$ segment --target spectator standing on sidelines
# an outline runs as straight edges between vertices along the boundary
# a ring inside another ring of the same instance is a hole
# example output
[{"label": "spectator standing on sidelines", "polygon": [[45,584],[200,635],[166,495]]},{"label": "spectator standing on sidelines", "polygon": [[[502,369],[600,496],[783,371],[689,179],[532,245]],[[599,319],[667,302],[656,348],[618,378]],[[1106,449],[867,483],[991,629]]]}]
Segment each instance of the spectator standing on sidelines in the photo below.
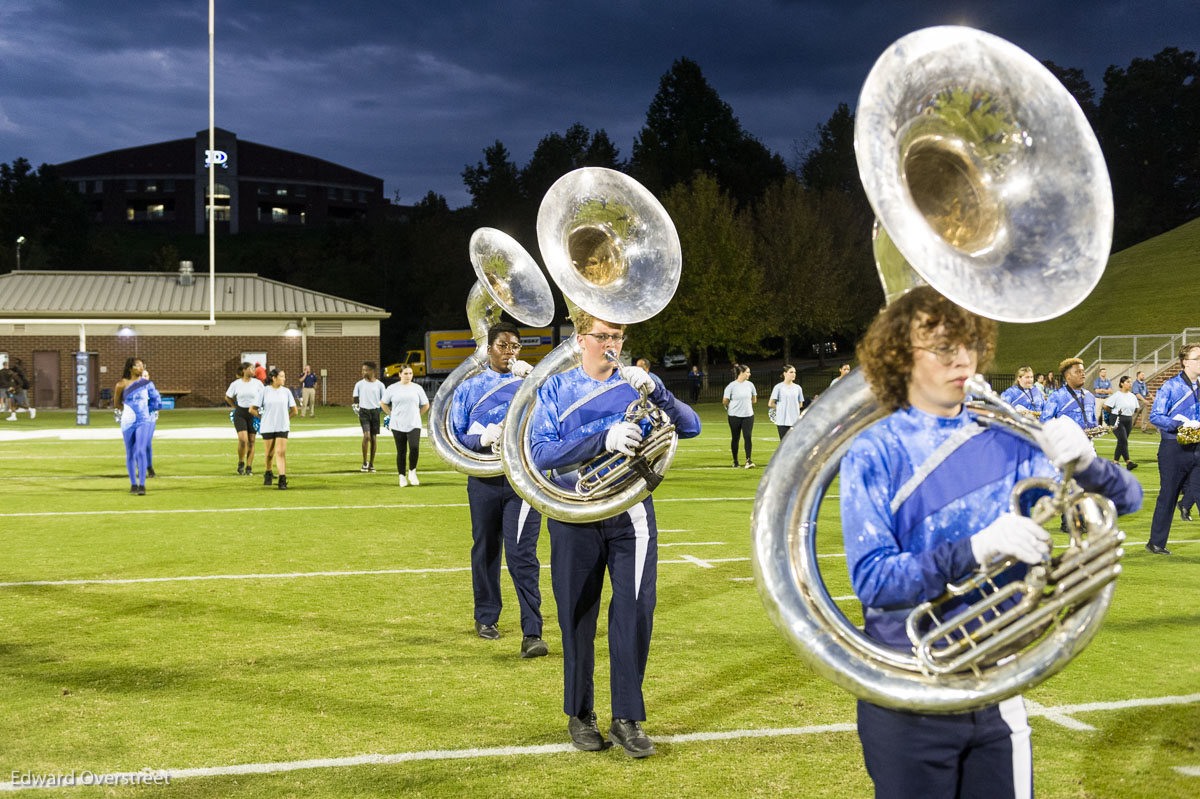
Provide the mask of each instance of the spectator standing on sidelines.
[{"label": "spectator standing on sidelines", "polygon": [[238,372],[240,376],[232,381],[225,395],[225,402],[232,407],[233,424],[239,438],[237,475],[251,475],[257,426],[255,417],[250,413],[250,408],[256,404],[264,387],[263,383],[253,376],[255,367],[248,362],[241,362]]},{"label": "spectator standing on sidelines", "polygon": [[422,386],[413,382],[413,368],[406,364],[400,372],[399,380],[385,389],[380,400],[383,412],[389,416],[389,429],[393,436],[397,450],[396,459],[398,474],[398,483],[400,487],[420,485],[416,469],[419,455],[419,447],[422,430],[422,416],[429,411],[430,402]]},{"label": "spectator standing on sidelines", "polygon": [[16,379],[15,374],[5,365],[0,371],[0,413],[8,413],[6,421],[15,421],[17,418],[15,412],[15,407],[12,403],[12,396],[15,389]]},{"label": "spectator standing on sidelines", "polygon": [[315,417],[315,388],[318,378],[310,366],[306,364],[303,368],[303,373],[300,380],[301,390],[301,398],[300,415],[307,415],[311,417]]},{"label": "spectator standing on sidelines", "polygon": [[[1101,368],[1098,375],[1093,382],[1093,393],[1099,403],[1103,406],[1104,401],[1108,399],[1113,394],[1111,381],[1107,377],[1107,368]],[[1110,415],[1106,408],[1103,412],[1105,423],[1109,423]]]},{"label": "spectator standing on sidelines", "polygon": [[800,415],[800,409],[804,402],[804,396],[801,386],[795,382],[796,370],[793,365],[785,364],[782,371],[782,381],[774,386],[768,402],[768,407],[774,411],[774,421],[781,441],[792,426],[798,422]]},{"label": "spectator standing on sidelines", "polygon": [[286,472],[286,456],[288,436],[290,429],[290,418],[297,415],[297,405],[292,391],[286,387],[286,375],[283,370],[275,368],[268,373],[269,384],[263,388],[250,413],[260,419],[260,434],[265,443],[265,463],[264,486],[271,486],[273,477],[272,464],[274,460],[278,476],[278,489],[285,491],[288,487]]},{"label": "spectator standing on sidelines", "polygon": [[734,468],[739,468],[739,447],[738,440],[740,435],[745,445],[746,459],[744,468],[749,469],[755,466],[752,460],[752,434],[754,422],[754,406],[757,400],[756,387],[749,381],[750,373],[750,366],[739,364],[735,366],[735,379],[727,385],[723,393],[722,404],[727,410],[731,436],[731,448]]},{"label": "spectator standing on sidelines", "polygon": [[706,374],[702,373],[697,365],[693,365],[688,375],[689,385],[689,396],[690,404],[696,404],[698,401],[704,378]]},{"label": "spectator standing on sidelines", "polygon": [[841,379],[848,375],[851,369],[850,365],[847,363],[843,363],[839,368],[839,374],[831,381],[830,386],[831,387]]},{"label": "spectator standing on sidelines", "polygon": [[661,379],[655,374],[651,372],[651,366],[650,362],[647,358],[641,357],[635,363],[635,365],[644,370],[655,384],[656,389],[665,387]]},{"label": "spectator standing on sidelines", "polygon": [[1145,381],[1143,371],[1138,371],[1132,383],[1131,392],[1139,402],[1139,413],[1142,413],[1141,418],[1141,432],[1146,433],[1149,420],[1150,401],[1148,397],[1148,390]]},{"label": "spectator standing on sidelines", "polygon": [[1111,409],[1111,415],[1115,423],[1114,428],[1117,444],[1113,457],[1114,463],[1119,463],[1123,456],[1126,463],[1126,468],[1130,470],[1137,468],[1137,464],[1130,459],[1129,454],[1128,438],[1131,431],[1133,416],[1137,413],[1139,406],[1138,399],[1130,392],[1131,382],[1129,376],[1122,376],[1118,382],[1118,391],[1102,402],[1107,409]]},{"label": "spectator standing on sidelines", "polygon": [[267,373],[265,367],[259,362],[255,362],[254,367],[254,372],[253,376],[258,380],[265,385],[267,377]]},{"label": "spectator standing on sidelines", "polygon": [[380,431],[380,421],[381,401],[384,390],[383,383],[376,378],[376,364],[371,361],[364,361],[362,365],[362,378],[356,384],[353,390],[353,401],[352,408],[358,416],[363,433],[362,444],[362,472],[375,472],[374,459],[376,454],[377,438]]},{"label": "spectator standing on sidelines", "polygon": [[36,418],[36,409],[28,404],[27,392],[30,386],[20,358],[14,358],[9,367],[12,374],[9,400],[11,413],[7,420],[14,422],[17,418],[16,414],[21,410],[28,410],[31,420]]}]

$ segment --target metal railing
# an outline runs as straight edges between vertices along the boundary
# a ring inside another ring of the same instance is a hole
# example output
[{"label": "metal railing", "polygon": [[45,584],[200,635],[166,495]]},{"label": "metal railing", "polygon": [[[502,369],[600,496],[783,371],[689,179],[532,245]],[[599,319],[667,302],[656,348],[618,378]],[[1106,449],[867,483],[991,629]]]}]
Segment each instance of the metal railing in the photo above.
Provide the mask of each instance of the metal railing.
[{"label": "metal railing", "polygon": [[1102,367],[1108,368],[1132,375],[1139,371],[1147,372],[1151,376],[1170,365],[1182,345],[1200,341],[1200,327],[1190,327],[1177,334],[1130,335],[1120,336],[1096,336],[1074,356],[1082,360],[1089,379]]}]

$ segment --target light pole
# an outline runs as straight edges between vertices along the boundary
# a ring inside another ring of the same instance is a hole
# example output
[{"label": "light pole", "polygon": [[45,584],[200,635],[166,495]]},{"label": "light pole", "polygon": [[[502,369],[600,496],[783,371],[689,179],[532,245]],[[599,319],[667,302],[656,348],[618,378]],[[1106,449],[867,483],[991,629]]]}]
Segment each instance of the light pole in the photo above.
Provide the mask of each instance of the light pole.
[{"label": "light pole", "polygon": [[21,248],[26,239],[24,236],[19,236],[16,241],[16,268],[19,272],[20,268]]}]

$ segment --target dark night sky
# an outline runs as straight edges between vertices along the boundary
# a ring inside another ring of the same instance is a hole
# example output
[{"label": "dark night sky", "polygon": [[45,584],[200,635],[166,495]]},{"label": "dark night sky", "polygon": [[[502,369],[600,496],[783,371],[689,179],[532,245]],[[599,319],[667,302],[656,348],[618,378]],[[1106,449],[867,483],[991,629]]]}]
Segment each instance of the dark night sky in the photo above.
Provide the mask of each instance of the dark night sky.
[{"label": "dark night sky", "polygon": [[[1195,0],[1051,0],[999,3],[827,0],[681,0],[677,2],[580,4],[572,2],[340,0],[216,0],[216,123],[245,139],[321,157],[384,178],[386,195],[411,204],[432,188],[456,207],[470,202],[460,175],[496,138],[504,142],[518,166],[524,165],[541,137],[576,124],[605,129],[626,159],[662,76],[678,56],[693,58],[748,131],[790,162],[840,102],[853,104],[873,61],[895,38],[933,24],[967,24],[1005,37],[1036,57],[1083,70],[1100,98],[1105,67],[1151,57],[1166,46],[1200,49],[1200,3]],[[56,163],[104,151],[193,135],[207,124],[207,0],[0,0],[0,159]]]}]

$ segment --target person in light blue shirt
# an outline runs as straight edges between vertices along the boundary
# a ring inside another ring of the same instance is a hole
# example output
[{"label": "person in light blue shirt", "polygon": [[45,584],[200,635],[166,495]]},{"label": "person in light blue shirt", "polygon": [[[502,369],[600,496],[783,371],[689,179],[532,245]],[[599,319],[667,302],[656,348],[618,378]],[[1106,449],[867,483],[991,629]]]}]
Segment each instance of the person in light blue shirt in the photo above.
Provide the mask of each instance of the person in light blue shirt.
[{"label": "person in light blue shirt", "polygon": [[1107,424],[1112,424],[1110,414],[1104,406],[1104,401],[1113,394],[1111,381],[1107,376],[1107,369],[1102,367],[1099,371],[1098,376],[1094,379],[1092,391],[1099,404],[1099,410]]},{"label": "person in light blue shirt", "polygon": [[[600,752],[607,744],[596,724],[593,681],[595,632],[606,569],[611,585],[608,626],[612,722],[608,734],[633,758],[654,754],[654,744],[640,725],[646,718],[642,686],[648,658],[656,599],[657,533],[653,500],[649,497],[614,516],[594,523],[574,523],[550,518],[546,524],[551,538],[551,576],[562,637],[564,680],[564,711],[568,717],[568,732],[576,749]],[[700,433],[700,417],[637,366],[618,368],[625,328],[578,311],[575,316],[576,341],[581,351],[581,366],[550,376],[540,388],[530,424],[530,449],[534,465],[563,487],[575,487],[578,467],[607,452],[634,457],[646,430],[638,423],[623,420],[627,407],[643,393],[670,418],[680,439],[692,438]]]},{"label": "person in light blue shirt", "polygon": [[1141,432],[1146,434],[1149,421],[1149,407],[1151,403],[1149,399],[1148,390],[1145,380],[1145,373],[1142,371],[1138,371],[1131,385],[1131,392],[1139,402],[1139,411],[1142,415],[1141,420]]},{"label": "person in light blue shirt", "polygon": [[[486,640],[500,639],[498,625],[502,608],[500,565],[502,552],[517,595],[523,638],[519,656],[529,658],[548,655],[548,647],[542,637],[544,620],[541,614],[540,565],[537,552],[542,516],[514,491],[504,474],[491,477],[467,477],[467,489],[472,525],[471,565],[476,635]],[[514,395],[533,366],[517,359],[522,347],[517,326],[501,321],[488,329],[488,368],[461,383],[454,391],[449,416],[451,431],[466,449],[489,454],[502,435],[502,425]]]},{"label": "person in light blue shirt", "polygon": [[133,363],[129,369],[130,377],[119,382],[114,390],[114,405],[120,412],[120,426],[126,449],[126,464],[131,483],[130,494],[146,495],[145,485],[149,460],[148,451],[154,425],[152,408],[161,407],[161,399],[154,385],[143,376],[140,363]]},{"label": "person in light blue shirt", "polygon": [[1179,353],[1180,372],[1165,382],[1156,392],[1149,419],[1158,429],[1161,435],[1158,453],[1160,484],[1146,549],[1154,554],[1169,555],[1166,546],[1174,513],[1177,507],[1185,521],[1191,520],[1188,508],[1196,499],[1188,489],[1188,485],[1200,466],[1200,444],[1180,444],[1177,437],[1181,428],[1200,428],[1200,344],[1183,345]]},{"label": "person in light blue shirt", "polygon": [[[1049,558],[1051,535],[1027,517],[1010,512],[1010,494],[1017,481],[1033,475],[1050,475],[1070,464],[1080,485],[1110,497],[1121,514],[1137,511],[1143,490],[1127,471],[1097,456],[1082,429],[1070,419],[1053,419],[1043,426],[1037,447],[1020,437],[978,424],[964,406],[965,383],[991,355],[995,347],[996,324],[959,308],[928,286],[919,286],[893,302],[876,317],[857,351],[873,395],[891,414],[860,433],[840,465],[841,518],[847,566],[854,591],[862,603],[866,634],[883,646],[912,651],[904,623],[911,608],[942,595],[948,583],[959,581],[995,559],[1009,556],[1019,561],[995,579],[1001,585],[1023,576],[1028,565]],[[867,767],[879,797],[967,796],[1014,797],[1032,794],[1032,757],[1029,727],[1022,698],[1016,696],[981,710],[964,714],[930,715],[890,709],[859,700],[857,725]],[[969,594],[945,605],[942,616],[949,619],[978,597]],[[999,610],[1017,601],[1010,597]]]},{"label": "person in light blue shirt", "polygon": [[1097,427],[1096,399],[1092,393],[1084,388],[1084,372],[1082,361],[1076,357],[1061,361],[1060,370],[1063,386],[1052,392],[1044,404],[1040,418],[1043,423],[1059,417],[1069,418],[1085,430]]},{"label": "person in light blue shirt", "polygon": [[1044,405],[1043,393],[1035,386],[1032,366],[1022,366],[1017,371],[1014,384],[1002,393],[1001,398],[1022,412],[1040,415]]},{"label": "person in light blue shirt", "polygon": [[752,453],[754,417],[754,405],[757,401],[756,387],[749,379],[751,373],[749,365],[736,364],[734,368],[735,379],[724,388],[722,402],[727,411],[731,435],[731,449],[734,468],[739,468],[739,435],[744,443],[746,458],[744,468],[749,469],[755,466],[752,460]]}]

